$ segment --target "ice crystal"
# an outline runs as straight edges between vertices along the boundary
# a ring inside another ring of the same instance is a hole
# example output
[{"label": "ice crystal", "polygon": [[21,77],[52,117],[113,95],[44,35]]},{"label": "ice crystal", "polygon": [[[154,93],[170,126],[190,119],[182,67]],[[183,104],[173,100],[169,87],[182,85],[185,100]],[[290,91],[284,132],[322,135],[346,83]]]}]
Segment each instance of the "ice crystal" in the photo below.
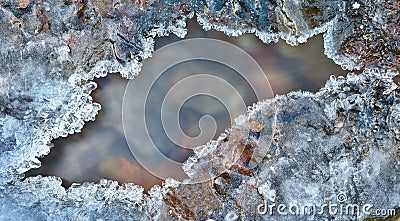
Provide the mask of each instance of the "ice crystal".
[{"label": "ice crystal", "polygon": [[[373,204],[374,208],[400,208],[400,158],[399,142],[400,102],[398,97],[399,91],[392,79],[399,71],[399,2],[395,0],[377,1],[319,1],[303,0],[259,1],[255,0],[157,1],[86,1],[54,0],[37,1],[23,0],[2,0],[0,4],[0,109],[0,202],[0,219],[42,220],[47,219],[84,220],[104,219],[119,220],[173,219],[194,220],[237,220],[270,219],[270,215],[259,213],[258,208],[265,200],[284,203],[314,203],[320,205],[326,201],[337,202],[339,192],[351,204]],[[168,179],[163,187],[154,186],[147,196],[142,194],[143,188],[131,184],[119,185],[115,182],[104,180],[97,184],[92,183],[76,184],[66,190],[61,185],[61,179],[53,177],[32,177],[22,180],[21,175],[28,170],[41,166],[38,158],[50,152],[52,139],[80,131],[86,121],[93,120],[101,107],[92,101],[90,94],[97,86],[89,80],[111,73],[118,73],[127,78],[132,78],[139,73],[142,61],[152,55],[154,37],[172,33],[180,37],[186,36],[185,20],[194,16],[206,30],[212,28],[233,36],[254,32],[265,44],[282,38],[292,45],[304,42],[313,35],[324,33],[325,54],[346,69],[376,67],[381,69],[368,69],[361,75],[350,74],[345,78],[332,79],[317,93],[296,92],[258,103],[246,115],[239,118],[223,137],[195,150],[196,154],[187,161],[184,168],[190,178],[184,185]],[[340,214],[339,219],[367,218],[366,213],[356,215]],[[277,220],[299,220],[305,217],[272,215]],[[206,183],[188,184],[203,177],[215,177]],[[329,214],[316,214],[318,220],[329,219]],[[249,155],[255,156],[256,162],[249,162]]]}]

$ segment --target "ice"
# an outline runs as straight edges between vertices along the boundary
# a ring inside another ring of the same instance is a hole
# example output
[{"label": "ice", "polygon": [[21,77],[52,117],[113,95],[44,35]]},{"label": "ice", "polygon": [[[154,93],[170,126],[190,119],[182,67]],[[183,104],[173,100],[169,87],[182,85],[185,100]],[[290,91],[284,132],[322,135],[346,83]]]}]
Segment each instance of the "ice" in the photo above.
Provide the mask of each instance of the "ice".
[{"label": "ice", "polygon": [[[346,203],[363,205],[372,204],[374,209],[400,209],[400,148],[400,111],[399,90],[392,78],[399,74],[399,2],[395,0],[377,1],[314,1],[290,0],[283,1],[231,0],[181,1],[177,0],[157,1],[90,1],[50,0],[40,1],[21,0],[17,1],[0,1],[0,147],[0,220],[148,220],[152,219],[211,220],[236,220],[271,219],[270,214],[260,214],[257,208],[266,200],[290,204],[337,202],[339,193],[346,198]],[[143,188],[132,184],[118,185],[115,181],[103,180],[99,183],[74,184],[68,189],[61,187],[61,178],[40,176],[23,179],[23,173],[40,165],[38,158],[49,153],[52,139],[79,132],[87,121],[94,120],[101,106],[93,101],[90,94],[97,86],[91,79],[117,73],[128,79],[134,78],[140,71],[142,61],[151,56],[155,37],[172,33],[180,37],[186,35],[185,20],[195,16],[205,30],[216,29],[232,36],[254,32],[264,43],[275,42],[280,38],[293,46],[303,42],[313,35],[324,33],[325,54],[346,69],[364,69],[362,75],[350,74],[345,78],[333,78],[317,93],[295,92],[257,103],[217,140],[196,149],[195,154],[183,166],[190,179],[181,183],[168,179],[163,186],[155,186],[147,194],[143,194]],[[338,219],[364,219],[369,214],[361,213],[357,215],[339,214]],[[304,216],[280,216],[276,213],[271,217],[276,220],[303,220]],[[329,220],[329,213],[315,215],[317,220]],[[212,177],[207,182],[195,182]]]},{"label": "ice", "polygon": [[[267,120],[261,118],[277,111],[276,126],[274,130],[274,141],[268,146],[266,155],[256,168],[249,168],[240,160],[234,162],[224,174],[213,180],[215,190],[225,201],[219,204],[220,213],[229,212],[222,208],[230,202],[239,202],[246,205],[242,217],[251,217],[255,219],[304,220],[304,217],[289,214],[281,217],[275,210],[271,216],[268,212],[263,215],[255,213],[261,200],[277,204],[296,205],[300,210],[302,206],[315,205],[320,207],[325,203],[338,203],[338,197],[347,197],[344,206],[355,204],[361,206],[371,204],[375,208],[398,208],[400,200],[399,168],[397,125],[386,125],[383,121],[393,113],[388,111],[397,105],[396,90],[391,79],[399,72],[382,72],[375,69],[368,69],[361,75],[349,74],[347,78],[342,77],[328,81],[326,86],[316,93],[293,92],[285,96],[280,96],[270,101],[261,102],[248,112],[246,123],[242,120],[232,127],[241,129],[228,131],[227,141],[219,143],[214,147],[210,148],[212,153],[191,161],[191,168],[188,172],[193,180],[205,172],[221,171],[225,168],[218,168],[220,162],[230,158],[226,149],[239,148],[244,143],[252,143],[255,138],[250,136],[248,122],[256,120],[263,125],[269,125]],[[236,190],[249,186],[246,182],[257,177],[257,185],[247,188],[259,190],[247,201],[243,200],[243,195],[250,194],[251,190],[241,191]],[[368,214],[337,214],[338,220],[361,219],[366,218]],[[260,144],[252,148],[263,148],[265,136],[263,127],[259,138],[255,142]],[[201,163],[208,159],[214,170],[203,170]],[[315,214],[315,220],[327,220],[330,214]],[[341,101],[344,105],[331,107],[332,101]],[[326,112],[336,112],[337,116],[330,118],[326,117]],[[180,186],[180,188],[190,192],[190,187]],[[204,193],[207,188],[196,190]],[[198,215],[203,207],[197,207]],[[348,104],[347,99],[356,100]],[[371,87],[380,84],[379,88]],[[374,108],[379,103],[380,108]],[[311,136],[311,141],[307,140]]]},{"label": "ice", "polygon": [[120,186],[114,181],[101,180],[99,184],[93,184],[86,183],[79,185],[73,185],[66,191],[61,185],[61,179],[52,177],[35,177],[27,179],[23,182],[16,183],[1,191],[1,196],[0,220],[26,219],[31,220],[90,220],[102,219],[122,220],[141,220],[146,219],[146,215],[142,211],[141,205],[145,203],[142,194],[143,188],[131,184],[127,184]]},{"label": "ice", "polygon": [[395,69],[399,70],[399,40],[400,35],[399,28],[400,16],[398,12],[400,7],[398,1],[352,1],[341,3],[340,11],[332,21],[332,25],[329,25],[324,37],[325,54],[339,64],[346,69],[361,69],[367,67],[378,67],[386,69]]},{"label": "ice", "polygon": [[274,42],[281,38],[285,40],[288,44],[295,45],[306,42],[309,37],[324,32],[325,54],[345,69],[352,70],[370,66],[399,69],[399,30],[400,16],[398,12],[400,7],[398,1],[393,0],[383,1],[342,1],[334,0],[306,1],[300,0],[266,1],[243,0],[239,1],[218,1],[210,0],[197,5],[196,12],[198,22],[203,25],[205,30],[214,29],[222,31],[228,35],[235,36],[247,33],[254,33],[265,43]]}]

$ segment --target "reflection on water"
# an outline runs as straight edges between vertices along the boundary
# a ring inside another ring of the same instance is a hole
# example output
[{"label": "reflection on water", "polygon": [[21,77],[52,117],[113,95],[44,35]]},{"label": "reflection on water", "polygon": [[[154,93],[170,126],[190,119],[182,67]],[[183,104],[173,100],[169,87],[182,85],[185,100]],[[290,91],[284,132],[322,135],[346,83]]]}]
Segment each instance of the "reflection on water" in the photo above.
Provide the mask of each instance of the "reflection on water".
[{"label": "reflection on water", "polygon": [[[113,179],[121,183],[126,182],[132,182],[143,186],[148,189],[155,184],[160,184],[161,180],[155,177],[142,168],[134,159],[125,140],[122,125],[122,100],[125,87],[128,81],[115,74],[110,74],[106,78],[96,79],[99,88],[93,92],[93,99],[102,105],[102,109],[94,122],[88,122],[83,129],[82,133],[71,135],[66,138],[60,138],[54,141],[54,146],[49,155],[42,159],[42,167],[28,172],[27,177],[38,174],[60,176],[64,181],[64,185],[69,186],[72,182],[97,181],[101,178]],[[209,37],[227,41],[236,45],[248,52],[260,65],[266,73],[275,94],[283,94],[295,90],[305,90],[316,91],[324,84],[331,74],[344,75],[343,71],[323,54],[323,45],[321,36],[310,38],[308,43],[295,47],[291,47],[281,42],[274,44],[265,45],[253,35],[247,35],[236,38],[227,36],[215,31],[204,32],[195,22],[189,21],[188,26],[189,31],[186,38]],[[173,84],[183,77],[191,73],[197,73],[202,65],[215,65],[215,70],[231,82],[240,93],[248,106],[257,101],[248,84],[235,75],[230,69],[217,64],[199,62],[187,62],[177,65],[165,72],[154,87],[150,95],[154,105],[145,113],[153,118],[149,123],[152,137],[164,146],[163,153],[176,161],[183,162],[193,152],[189,149],[181,148],[171,143],[162,131],[159,113],[157,106],[164,95]],[[182,107],[179,117],[180,125],[184,132],[190,136],[196,136],[199,132],[198,122],[200,118],[206,114],[212,115],[217,122],[217,136],[231,123],[223,104],[212,98],[199,96],[188,100]],[[173,36],[156,39],[156,49],[180,39]],[[146,96],[139,94],[135,96]]]}]

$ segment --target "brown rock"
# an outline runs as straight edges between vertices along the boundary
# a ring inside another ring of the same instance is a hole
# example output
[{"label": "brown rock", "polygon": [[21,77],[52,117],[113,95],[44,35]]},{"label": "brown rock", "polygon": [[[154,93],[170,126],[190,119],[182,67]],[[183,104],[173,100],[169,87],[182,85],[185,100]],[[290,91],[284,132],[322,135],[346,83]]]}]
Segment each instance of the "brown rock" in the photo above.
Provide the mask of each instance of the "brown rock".
[{"label": "brown rock", "polygon": [[29,0],[19,0],[18,6],[20,7],[18,8],[27,8],[29,6],[30,2]]}]

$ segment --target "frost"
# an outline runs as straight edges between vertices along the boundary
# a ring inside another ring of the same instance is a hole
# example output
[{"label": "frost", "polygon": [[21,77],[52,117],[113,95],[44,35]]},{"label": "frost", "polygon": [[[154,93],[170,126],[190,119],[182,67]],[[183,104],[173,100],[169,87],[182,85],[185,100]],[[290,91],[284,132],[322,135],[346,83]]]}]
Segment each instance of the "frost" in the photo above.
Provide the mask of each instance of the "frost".
[{"label": "frost", "polygon": [[[398,208],[400,200],[399,164],[398,123],[386,125],[385,120],[397,112],[386,111],[396,109],[398,101],[398,88],[393,88],[394,83],[391,79],[399,72],[382,72],[375,69],[368,69],[361,75],[349,74],[347,78],[339,78],[328,81],[326,86],[316,94],[296,92],[257,104],[251,109],[246,117],[242,116],[237,119],[248,118],[247,122],[258,121],[263,127],[256,138],[252,136],[254,127],[239,120],[240,125],[235,125],[227,132],[225,141],[209,149],[211,153],[192,161],[192,170],[188,171],[192,180],[206,172],[215,177],[212,182],[216,198],[223,199],[219,207],[219,213],[229,212],[224,206],[238,203],[245,206],[235,206],[235,208],[244,211],[240,218],[253,217],[248,220],[269,219],[273,217],[277,220],[304,220],[303,216],[290,214],[283,216],[274,211],[272,215],[268,211],[263,215],[256,212],[263,209],[262,203],[270,203],[296,206],[300,209],[304,206],[316,205],[318,211],[324,203],[341,203],[345,206],[355,204],[361,206],[371,204],[375,208]],[[259,148],[267,148],[267,153],[256,168],[249,167],[249,153],[253,153]],[[271,139],[265,130],[272,123],[264,117],[272,114],[276,113],[276,128],[274,128],[274,139],[271,144],[265,143],[265,139]],[[248,149],[242,152],[242,156],[226,167],[217,163],[232,159],[228,153],[235,153],[234,149],[239,149],[244,145]],[[365,218],[369,216],[360,212],[360,214],[337,214],[337,220],[349,220]],[[329,215],[326,211],[325,214],[315,214],[315,220],[328,220]],[[332,101],[341,102],[343,106],[336,106],[327,111],[325,107],[330,105]],[[200,210],[205,209],[199,206],[194,209],[198,219],[211,218],[201,216]],[[203,164],[208,158],[210,170],[203,170]],[[334,112],[338,117],[330,119],[325,115]],[[189,191],[194,187],[181,186],[177,188]],[[199,187],[196,192],[205,192],[207,187]],[[257,181],[255,186],[249,181],[255,177]],[[344,102],[350,98],[352,103]],[[225,171],[219,175],[219,171]]]},{"label": "frost", "polygon": [[[61,219],[72,220],[143,220],[164,218],[190,220],[197,219],[201,220],[270,219],[269,214],[260,214],[257,208],[267,198],[271,200],[273,189],[275,201],[285,203],[322,203],[328,201],[337,202],[339,193],[346,196],[346,203],[373,204],[374,208],[388,209],[400,207],[399,157],[400,111],[399,91],[392,78],[399,73],[399,2],[394,0],[380,1],[310,1],[292,0],[272,1],[232,0],[180,1],[176,0],[158,1],[68,1],[54,0],[38,1],[0,1],[0,134],[0,219],[47,220]],[[221,138],[195,150],[196,155],[189,158],[184,167],[190,179],[182,183],[168,179],[163,187],[155,186],[145,195],[141,187],[130,184],[119,185],[113,181],[102,180],[99,184],[91,183],[76,184],[64,190],[58,177],[33,177],[21,179],[27,170],[40,167],[39,157],[49,153],[53,139],[80,131],[86,121],[94,120],[101,106],[93,102],[90,93],[97,88],[91,80],[112,73],[119,73],[130,80],[140,72],[142,61],[151,56],[155,37],[172,33],[180,37],[186,35],[185,20],[194,16],[205,29],[216,29],[232,36],[254,32],[264,43],[275,42],[280,38],[292,45],[296,45],[319,33],[324,33],[325,54],[346,69],[366,69],[362,75],[349,74],[346,78],[331,79],[317,94],[296,92],[259,103],[250,108],[247,116],[242,116]],[[366,218],[368,214],[362,213],[357,216],[341,214],[340,219]],[[278,220],[302,220],[302,216],[274,217]],[[207,183],[188,184],[204,178],[215,177]],[[248,162],[251,156],[239,153],[251,153],[257,164]],[[329,219],[328,214],[320,214],[317,219]],[[255,129],[254,121],[262,128]]]},{"label": "frost", "polygon": [[[374,69],[368,69],[361,75],[349,74],[347,78],[340,78],[328,81],[326,86],[316,93],[295,92],[256,104],[249,110],[248,114],[239,117],[236,124],[217,140],[197,149],[187,169],[190,179],[182,184],[172,179],[167,179],[163,186],[154,186],[147,194],[143,194],[143,188],[132,184],[118,185],[115,181],[103,180],[99,184],[92,183],[74,184],[68,189],[61,188],[61,179],[53,177],[30,177],[24,180],[16,178],[5,183],[4,178],[0,191],[0,218],[18,217],[37,220],[44,219],[90,220],[97,219],[147,220],[151,219],[216,220],[267,220],[273,217],[280,220],[304,220],[302,216],[291,215],[281,216],[274,211],[273,215],[259,212],[264,202],[297,206],[300,212],[301,206],[322,205],[327,202],[338,203],[338,200],[346,199],[345,204],[371,205],[375,208],[391,209],[399,207],[400,197],[399,120],[399,91],[392,79],[399,72],[384,72]],[[327,117],[325,107],[333,101],[342,101],[343,107],[329,109],[338,116],[332,120]],[[251,167],[248,161],[251,153],[261,154],[262,161],[255,167]],[[358,215],[338,214],[338,219],[344,220],[369,217],[362,212]],[[203,176],[215,178],[203,183],[190,183]],[[314,215],[316,220],[328,220],[328,213]],[[268,143],[271,123],[274,119],[273,141]],[[231,157],[242,147],[246,148],[239,157]],[[266,152],[256,151],[263,148]],[[352,102],[346,103],[349,98]]]},{"label": "frost", "polygon": [[207,30],[211,28],[222,31],[229,35],[235,36],[246,33],[255,33],[263,42],[268,43],[282,38],[289,44],[294,45],[305,42],[309,37],[324,32],[325,54],[346,69],[359,69],[370,66],[399,69],[399,30],[400,16],[398,12],[400,6],[398,1],[371,1],[367,0],[361,1],[300,1],[290,1],[206,1],[196,10],[198,22]]},{"label": "frost", "polygon": [[238,220],[239,217],[238,216],[235,212],[229,212],[226,216],[224,220],[227,221],[233,221]]}]

